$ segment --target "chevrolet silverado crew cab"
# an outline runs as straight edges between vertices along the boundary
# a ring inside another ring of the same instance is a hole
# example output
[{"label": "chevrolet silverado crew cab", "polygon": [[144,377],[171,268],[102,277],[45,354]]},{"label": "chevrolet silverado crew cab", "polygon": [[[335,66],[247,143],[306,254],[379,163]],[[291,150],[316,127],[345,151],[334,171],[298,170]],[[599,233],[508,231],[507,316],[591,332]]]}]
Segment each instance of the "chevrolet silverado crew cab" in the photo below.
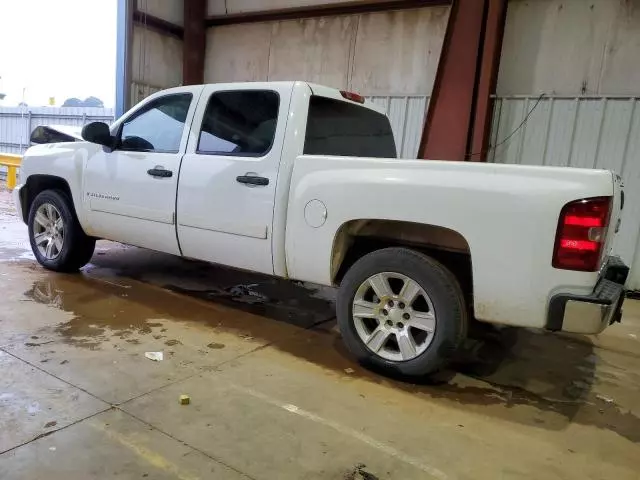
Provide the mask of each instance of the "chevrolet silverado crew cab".
[{"label": "chevrolet silverado crew cab", "polygon": [[596,334],[620,318],[628,267],[610,253],[623,199],[620,179],[610,171],[580,169],[398,159],[389,118],[359,95],[303,82],[268,82],[185,86],[158,92],[142,101],[113,124],[93,123],[84,126],[81,140],[63,133],[63,142],[35,145],[25,153],[14,198],[19,214],[27,224],[31,245],[38,262],[47,269],[64,272],[77,270],[91,260],[96,239],[106,239],[190,258],[307,282],[338,287],[337,316],[342,337],[351,353],[361,362],[406,375],[424,375],[442,367],[464,339],[470,321],[562,331]]}]

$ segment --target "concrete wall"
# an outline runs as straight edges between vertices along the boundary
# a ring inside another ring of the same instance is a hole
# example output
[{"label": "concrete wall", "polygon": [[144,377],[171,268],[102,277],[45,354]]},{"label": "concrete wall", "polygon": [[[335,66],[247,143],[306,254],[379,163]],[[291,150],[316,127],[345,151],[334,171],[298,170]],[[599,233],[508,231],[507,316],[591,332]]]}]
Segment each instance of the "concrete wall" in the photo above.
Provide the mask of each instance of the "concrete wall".
[{"label": "concrete wall", "polygon": [[184,25],[184,5],[183,0],[136,0],[138,10],[180,26]]},{"label": "concrete wall", "polygon": [[430,7],[419,9],[346,16],[328,17],[215,27],[208,30],[205,75],[205,82],[217,82],[247,80],[272,80],[299,79],[357,91],[365,95],[429,95],[432,89],[449,13],[449,7]]},{"label": "concrete wall", "polygon": [[449,15],[449,7],[433,7],[416,10],[408,10],[364,15],[360,16],[357,31],[352,78],[352,84],[355,89],[369,95],[382,94],[430,94],[433,87]]},{"label": "concrete wall", "polygon": [[143,26],[134,25],[133,32],[133,40],[131,50],[131,105],[133,105],[156,90],[180,85],[182,81],[182,64],[183,58],[182,41],[176,37],[165,35]]},{"label": "concrete wall", "polygon": [[506,95],[539,93],[560,94],[613,94],[630,95],[637,94],[640,89],[640,0],[511,0],[508,7],[505,35],[498,86],[498,95]]}]

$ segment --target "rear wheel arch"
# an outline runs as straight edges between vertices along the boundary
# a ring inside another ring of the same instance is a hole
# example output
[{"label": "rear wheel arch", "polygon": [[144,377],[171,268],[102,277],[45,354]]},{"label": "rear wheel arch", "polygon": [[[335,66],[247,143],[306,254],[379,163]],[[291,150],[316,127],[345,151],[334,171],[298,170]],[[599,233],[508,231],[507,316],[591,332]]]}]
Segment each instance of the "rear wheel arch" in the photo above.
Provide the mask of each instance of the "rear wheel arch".
[{"label": "rear wheel arch", "polygon": [[358,219],[343,223],[334,236],[331,258],[331,280],[334,285],[339,285],[347,272],[360,258],[375,251],[392,247],[405,247],[426,254],[438,261],[454,274],[462,288],[471,312],[473,312],[473,268],[470,244],[461,233],[443,226],[402,221],[367,219]]}]

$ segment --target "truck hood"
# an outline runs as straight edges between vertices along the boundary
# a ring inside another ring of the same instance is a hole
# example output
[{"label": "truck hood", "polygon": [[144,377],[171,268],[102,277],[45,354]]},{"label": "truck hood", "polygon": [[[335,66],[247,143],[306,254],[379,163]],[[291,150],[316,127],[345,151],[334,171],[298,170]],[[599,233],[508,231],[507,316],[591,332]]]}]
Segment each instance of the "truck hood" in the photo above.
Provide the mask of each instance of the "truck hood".
[{"label": "truck hood", "polygon": [[35,128],[31,134],[30,138],[31,144],[42,144],[68,142],[83,141],[81,134],[82,127],[63,125],[43,125]]}]

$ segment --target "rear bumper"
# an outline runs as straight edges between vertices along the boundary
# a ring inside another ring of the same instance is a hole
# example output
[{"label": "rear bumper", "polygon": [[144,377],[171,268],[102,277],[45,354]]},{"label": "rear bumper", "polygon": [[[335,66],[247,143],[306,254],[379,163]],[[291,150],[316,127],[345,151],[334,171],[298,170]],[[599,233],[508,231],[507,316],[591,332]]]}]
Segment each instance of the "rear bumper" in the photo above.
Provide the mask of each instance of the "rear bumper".
[{"label": "rear bumper", "polygon": [[624,286],[629,270],[619,257],[610,257],[602,270],[596,286],[590,295],[558,294],[553,297],[549,304],[546,329],[553,331],[562,331],[586,334],[596,334],[602,332],[608,325],[621,320],[625,291]]}]

